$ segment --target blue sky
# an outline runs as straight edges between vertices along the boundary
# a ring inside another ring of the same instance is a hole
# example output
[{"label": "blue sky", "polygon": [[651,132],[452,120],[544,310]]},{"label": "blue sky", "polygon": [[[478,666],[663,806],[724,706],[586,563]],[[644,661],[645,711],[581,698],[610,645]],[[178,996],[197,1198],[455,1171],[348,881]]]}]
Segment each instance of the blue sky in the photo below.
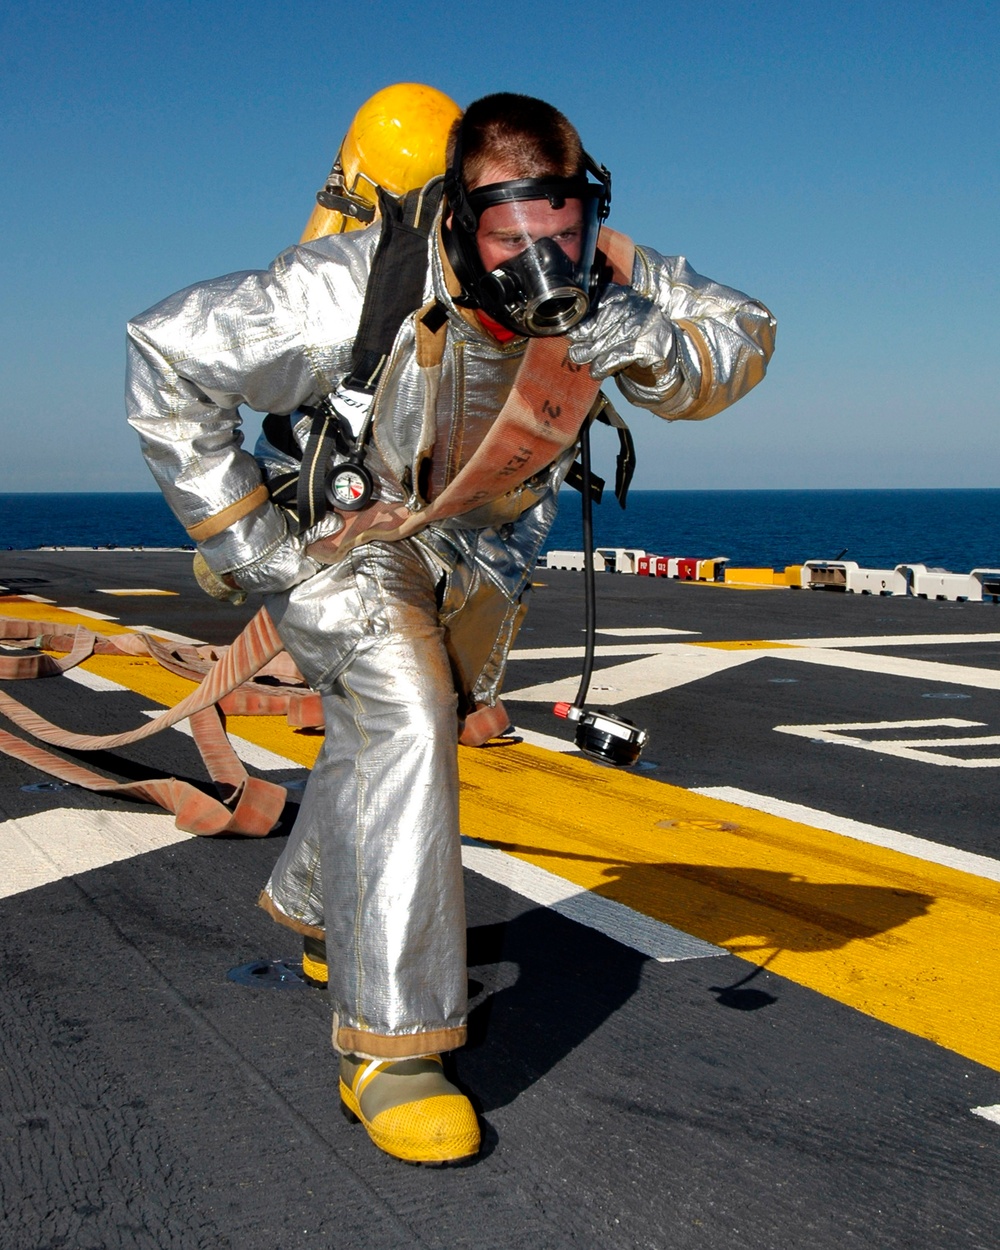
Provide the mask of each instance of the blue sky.
[{"label": "blue sky", "polygon": [[0,20],[0,225],[6,245],[0,309],[0,491],[147,490],[153,486],[122,413],[123,327],[128,317],[188,283],[236,269],[262,267],[299,236],[349,120],[366,96],[393,81],[428,81],[464,103],[491,90],[518,90],[551,100],[575,121],[587,147],[615,176],[611,225],[664,252],[685,254],[696,269],[764,300],[779,318],[778,349],[768,378],[746,401],[705,423],[665,425],[626,407],[641,453],[636,485],[646,488],[998,486],[998,162],[998,6],[985,3],[704,3],[462,5],[384,0],[336,7],[271,0],[147,4],[96,1],[9,6]]}]

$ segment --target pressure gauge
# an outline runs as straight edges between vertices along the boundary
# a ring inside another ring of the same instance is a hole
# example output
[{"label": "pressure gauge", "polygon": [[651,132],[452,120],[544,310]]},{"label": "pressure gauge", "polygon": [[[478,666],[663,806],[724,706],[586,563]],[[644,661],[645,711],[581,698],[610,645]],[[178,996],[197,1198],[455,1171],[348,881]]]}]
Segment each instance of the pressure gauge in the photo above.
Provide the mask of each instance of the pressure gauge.
[{"label": "pressure gauge", "polygon": [[326,496],[333,509],[348,512],[360,510],[369,504],[373,496],[374,484],[372,476],[364,465],[356,462],[348,462],[332,468],[326,486]]}]

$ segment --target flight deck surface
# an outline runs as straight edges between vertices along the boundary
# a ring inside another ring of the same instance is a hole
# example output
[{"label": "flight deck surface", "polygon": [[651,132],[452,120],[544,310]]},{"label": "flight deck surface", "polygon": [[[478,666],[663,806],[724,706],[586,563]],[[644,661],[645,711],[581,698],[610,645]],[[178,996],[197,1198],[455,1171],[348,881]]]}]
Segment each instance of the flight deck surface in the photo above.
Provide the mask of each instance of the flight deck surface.
[{"label": "flight deck surface", "polygon": [[[552,702],[575,697],[583,651],[581,575],[540,569],[503,695],[520,741],[461,752],[471,994],[470,1043],[451,1063],[481,1114],[485,1148],[475,1164],[446,1170],[410,1168],[384,1156],[340,1117],[325,995],[289,979],[230,980],[230,970],[301,958],[295,939],[254,905],[285,840],[319,735],[290,730],[281,718],[230,718],[249,771],[290,787],[286,821],[268,838],[190,838],[158,809],[60,785],[12,758],[0,763],[0,932],[4,936],[0,1013],[0,1247],[257,1248],[314,1247],[623,1247],[773,1250],[821,1247],[996,1247],[1000,1242],[1000,995],[995,948],[1000,896],[995,790],[1000,758],[1000,606],[786,590],[748,590],[599,574],[598,649],[590,704],[631,718],[651,734],[640,768],[622,774],[578,757]],[[253,612],[214,604],[196,591],[185,552],[0,552],[0,613],[228,643]],[[192,687],[140,658],[93,657],[71,676],[1,686],[63,726],[102,734],[130,728]],[[205,776],[190,737],[174,729],[91,764],[114,775]]]}]

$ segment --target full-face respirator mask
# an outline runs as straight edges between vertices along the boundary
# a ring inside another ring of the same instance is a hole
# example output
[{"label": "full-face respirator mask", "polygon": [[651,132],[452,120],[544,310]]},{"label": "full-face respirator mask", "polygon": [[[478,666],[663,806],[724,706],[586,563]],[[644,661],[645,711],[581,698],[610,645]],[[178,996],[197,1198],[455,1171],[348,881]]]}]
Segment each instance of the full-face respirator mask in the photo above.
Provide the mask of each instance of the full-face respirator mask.
[{"label": "full-face respirator mask", "polygon": [[464,291],[455,302],[478,309],[513,333],[534,337],[559,336],[584,319],[593,308],[608,280],[606,260],[597,249],[600,226],[610,213],[611,174],[585,154],[585,170],[570,178],[550,176],[488,184],[467,192],[461,178],[462,148],[460,131],[453,160],[445,178],[444,190],[452,216],[442,232],[448,258]]}]

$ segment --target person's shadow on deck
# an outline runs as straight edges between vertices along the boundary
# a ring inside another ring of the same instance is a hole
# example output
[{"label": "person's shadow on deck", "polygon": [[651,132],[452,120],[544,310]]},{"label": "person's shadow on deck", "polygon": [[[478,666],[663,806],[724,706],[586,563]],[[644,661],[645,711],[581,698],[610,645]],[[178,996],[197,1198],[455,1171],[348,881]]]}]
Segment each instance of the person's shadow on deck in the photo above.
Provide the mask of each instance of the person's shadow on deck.
[{"label": "person's shadow on deck", "polygon": [[[636,990],[648,957],[546,908],[528,906],[514,918],[471,928],[468,935],[471,1009],[468,1046],[455,1054],[460,1080],[474,1091],[485,1113],[508,1104],[565,1058],[627,1002]],[[738,954],[756,954],[761,964],[780,951],[822,952],[840,949],[852,941],[875,938],[925,914],[935,899],[928,894],[877,886],[810,882],[783,872],[665,862],[616,865],[605,870],[609,885],[597,891]],[[760,971],[756,967],[730,986],[707,986],[720,1006],[750,1011],[777,1002],[773,994],[738,988]],[[492,843],[501,849],[528,851],[532,848]]]}]

